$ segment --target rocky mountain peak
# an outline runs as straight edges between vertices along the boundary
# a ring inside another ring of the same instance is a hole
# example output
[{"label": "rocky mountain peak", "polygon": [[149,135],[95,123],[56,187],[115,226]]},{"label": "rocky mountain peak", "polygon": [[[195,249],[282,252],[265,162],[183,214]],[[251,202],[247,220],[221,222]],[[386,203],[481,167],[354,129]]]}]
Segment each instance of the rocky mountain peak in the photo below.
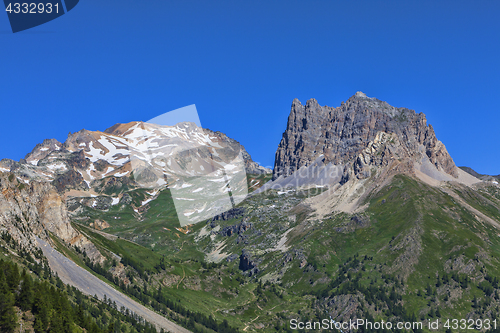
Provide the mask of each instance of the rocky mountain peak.
[{"label": "rocky mountain peak", "polygon": [[412,110],[394,107],[385,102],[372,97],[367,97],[363,92],[358,92],[338,107],[320,106],[316,100],[311,98],[304,106],[296,98],[293,102],[287,126],[275,156],[275,165],[273,173],[273,180],[283,177],[288,177],[301,168],[308,167],[321,157],[324,163],[343,167],[355,159],[380,133],[395,134],[402,149],[400,156],[404,152],[405,158],[410,158],[416,163],[422,163],[426,158],[437,169],[453,177],[458,175],[456,166],[443,145],[436,137],[432,126],[428,126],[424,113],[417,114]]},{"label": "rocky mountain peak", "polygon": [[132,122],[128,123],[118,123],[112,126],[105,130],[104,129],[104,133],[120,136],[121,136],[125,133],[133,126],[140,124],[142,122]]},{"label": "rocky mountain peak", "polygon": [[353,96],[358,97],[365,98],[367,97],[366,94],[362,93],[364,92],[359,91]]},{"label": "rocky mountain peak", "polygon": [[60,150],[64,145],[55,139],[46,139],[41,143],[36,145],[32,151],[32,152],[28,153],[25,158],[25,162],[33,165],[37,165],[38,161],[48,156],[51,152]]}]

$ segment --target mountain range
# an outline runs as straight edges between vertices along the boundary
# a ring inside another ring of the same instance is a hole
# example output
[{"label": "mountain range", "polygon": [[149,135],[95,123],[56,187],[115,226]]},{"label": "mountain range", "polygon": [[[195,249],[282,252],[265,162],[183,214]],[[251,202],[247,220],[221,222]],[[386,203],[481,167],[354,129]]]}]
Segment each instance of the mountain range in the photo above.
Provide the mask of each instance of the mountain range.
[{"label": "mountain range", "polygon": [[[2,249],[7,257],[30,268],[16,257],[20,252],[34,255],[42,249],[50,266],[65,283],[102,298],[106,292],[67,273],[77,265],[148,308],[136,310],[160,329],[200,331],[290,331],[290,321],[318,321],[332,318],[338,322],[361,319],[376,321],[407,321],[423,323],[413,332],[428,331],[429,323],[439,319],[439,331],[465,331],[446,326],[446,319],[494,320],[499,314],[500,195],[499,176],[481,175],[466,167],[458,168],[423,113],[392,106],[359,91],[337,107],[321,106],[314,98],[304,103],[293,100],[286,129],[278,146],[273,171],[254,163],[242,145],[222,133],[199,128],[188,122],[169,127],[140,122],[118,124],[102,132],[82,131],[70,134],[63,144],[51,138],[38,145],[20,161],[0,160],[0,232],[16,241],[16,248],[2,238]],[[200,223],[183,223],[176,201],[201,192],[206,202],[227,190],[226,183],[233,191],[233,204],[223,211],[215,211],[216,205],[203,208],[214,213]],[[46,247],[54,248],[71,260],[64,267]],[[157,322],[150,309],[169,318],[180,326]],[[239,156],[247,176],[240,180],[234,171]],[[195,182],[196,177],[207,177],[203,184],[218,184],[207,188]],[[132,304],[114,295],[126,308]],[[359,332],[375,332],[366,327],[359,327]],[[249,193],[239,193],[242,183]]]}]

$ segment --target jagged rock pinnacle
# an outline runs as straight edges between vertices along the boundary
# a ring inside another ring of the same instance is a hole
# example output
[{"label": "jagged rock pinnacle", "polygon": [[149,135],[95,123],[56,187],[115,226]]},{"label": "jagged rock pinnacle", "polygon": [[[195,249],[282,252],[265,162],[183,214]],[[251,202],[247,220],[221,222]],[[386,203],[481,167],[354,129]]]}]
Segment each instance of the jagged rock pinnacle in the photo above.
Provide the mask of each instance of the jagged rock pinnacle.
[{"label": "jagged rock pinnacle", "polygon": [[[273,175],[273,181],[282,176],[287,177],[302,167],[309,167],[318,157],[323,156],[324,163],[339,166],[343,166],[355,159],[376,137],[380,132],[394,134],[404,151],[404,155],[408,157],[411,162],[420,163],[422,158],[428,158],[437,170],[441,170],[454,177],[458,176],[455,164],[443,145],[436,137],[432,127],[428,126],[424,115],[405,108],[395,108],[387,103],[372,97],[368,97],[362,92],[358,91],[348,101],[337,108],[319,105],[315,99],[311,99],[304,105],[294,103],[288,120],[288,125],[277,150]],[[399,157],[392,157],[396,160],[402,159],[402,152]]]}]

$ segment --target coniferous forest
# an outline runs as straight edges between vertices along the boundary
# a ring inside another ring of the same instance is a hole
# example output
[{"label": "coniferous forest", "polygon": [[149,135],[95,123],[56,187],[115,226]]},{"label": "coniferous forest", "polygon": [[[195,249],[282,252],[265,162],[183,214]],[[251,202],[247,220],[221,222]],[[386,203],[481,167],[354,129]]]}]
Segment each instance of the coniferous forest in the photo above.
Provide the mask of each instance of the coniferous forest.
[{"label": "coniferous forest", "polygon": [[19,265],[13,262],[0,260],[0,332],[12,332],[22,324],[26,331],[31,330],[37,333],[47,332],[54,333],[81,332],[103,333],[120,332],[158,332],[152,325],[124,309],[117,309],[116,305],[109,300],[103,302],[85,295],[75,288],[63,284],[58,277],[54,277],[50,271],[35,263],[32,267],[35,274],[30,274],[25,268],[20,270]]}]

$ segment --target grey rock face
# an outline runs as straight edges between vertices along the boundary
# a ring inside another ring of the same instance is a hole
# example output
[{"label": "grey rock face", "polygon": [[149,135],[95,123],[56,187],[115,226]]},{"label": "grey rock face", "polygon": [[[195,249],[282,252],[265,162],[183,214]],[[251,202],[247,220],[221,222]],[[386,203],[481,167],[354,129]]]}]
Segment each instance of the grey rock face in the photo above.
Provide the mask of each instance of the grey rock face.
[{"label": "grey rock face", "polygon": [[85,183],[83,178],[80,173],[79,173],[74,170],[70,170],[63,174],[58,176],[52,183],[58,192],[62,193],[66,190],[71,189],[81,189],[83,190],[88,189],[88,185]]},{"label": "grey rock face", "polygon": [[243,207],[236,207],[234,208],[212,218],[212,219],[206,222],[217,221],[221,221],[219,220],[225,221],[239,217],[244,215],[245,213],[245,208]]},{"label": "grey rock face", "polygon": [[55,139],[45,139],[42,144],[37,144],[31,152],[27,154],[24,160],[25,162],[33,165],[37,165],[39,161],[47,157],[51,152],[60,150],[64,146],[60,142]]},{"label": "grey rock face", "polygon": [[238,259],[238,255],[233,253],[234,254],[232,254],[226,258],[226,261],[229,262],[229,263],[234,261],[234,260]]},{"label": "grey rock face", "polygon": [[395,108],[386,103],[375,98],[368,98],[365,94],[358,92],[339,107],[320,106],[315,99],[310,99],[304,106],[297,98],[293,101],[286,130],[283,135],[275,156],[275,163],[273,173],[273,181],[281,176],[287,177],[302,167],[311,165],[319,157],[323,154],[324,164],[343,165],[354,160],[354,172],[362,177],[364,172],[363,168],[364,160],[355,160],[370,142],[374,140],[379,132],[383,132],[395,135],[401,147],[409,157],[413,155],[417,156],[420,146],[424,146],[426,155],[433,165],[454,177],[458,176],[457,168],[446,150],[445,146],[437,139],[431,125],[427,125],[425,115],[405,108]]},{"label": "grey rock face", "polygon": [[469,167],[459,167],[459,168],[473,176],[484,181],[496,182],[500,181],[500,175],[488,175],[480,174],[471,168]]},{"label": "grey rock face", "polygon": [[233,236],[231,235],[236,234],[240,235],[252,227],[252,223],[246,222],[247,221],[243,221],[240,223],[235,225],[224,227],[219,233],[224,236]]},{"label": "grey rock face", "polygon": [[257,265],[252,258],[250,252],[243,248],[242,253],[240,256],[239,269],[245,272],[248,271],[254,272],[253,271],[257,270]]},{"label": "grey rock face", "polygon": [[100,261],[104,259],[94,245],[83,235],[73,228],[69,220],[65,202],[50,183],[33,181],[27,184],[18,180],[13,173],[0,173],[0,232],[7,232],[22,246],[29,251],[37,247],[36,236],[50,243],[49,231],[60,238],[69,245],[77,246],[86,251],[90,258],[95,261]]}]

